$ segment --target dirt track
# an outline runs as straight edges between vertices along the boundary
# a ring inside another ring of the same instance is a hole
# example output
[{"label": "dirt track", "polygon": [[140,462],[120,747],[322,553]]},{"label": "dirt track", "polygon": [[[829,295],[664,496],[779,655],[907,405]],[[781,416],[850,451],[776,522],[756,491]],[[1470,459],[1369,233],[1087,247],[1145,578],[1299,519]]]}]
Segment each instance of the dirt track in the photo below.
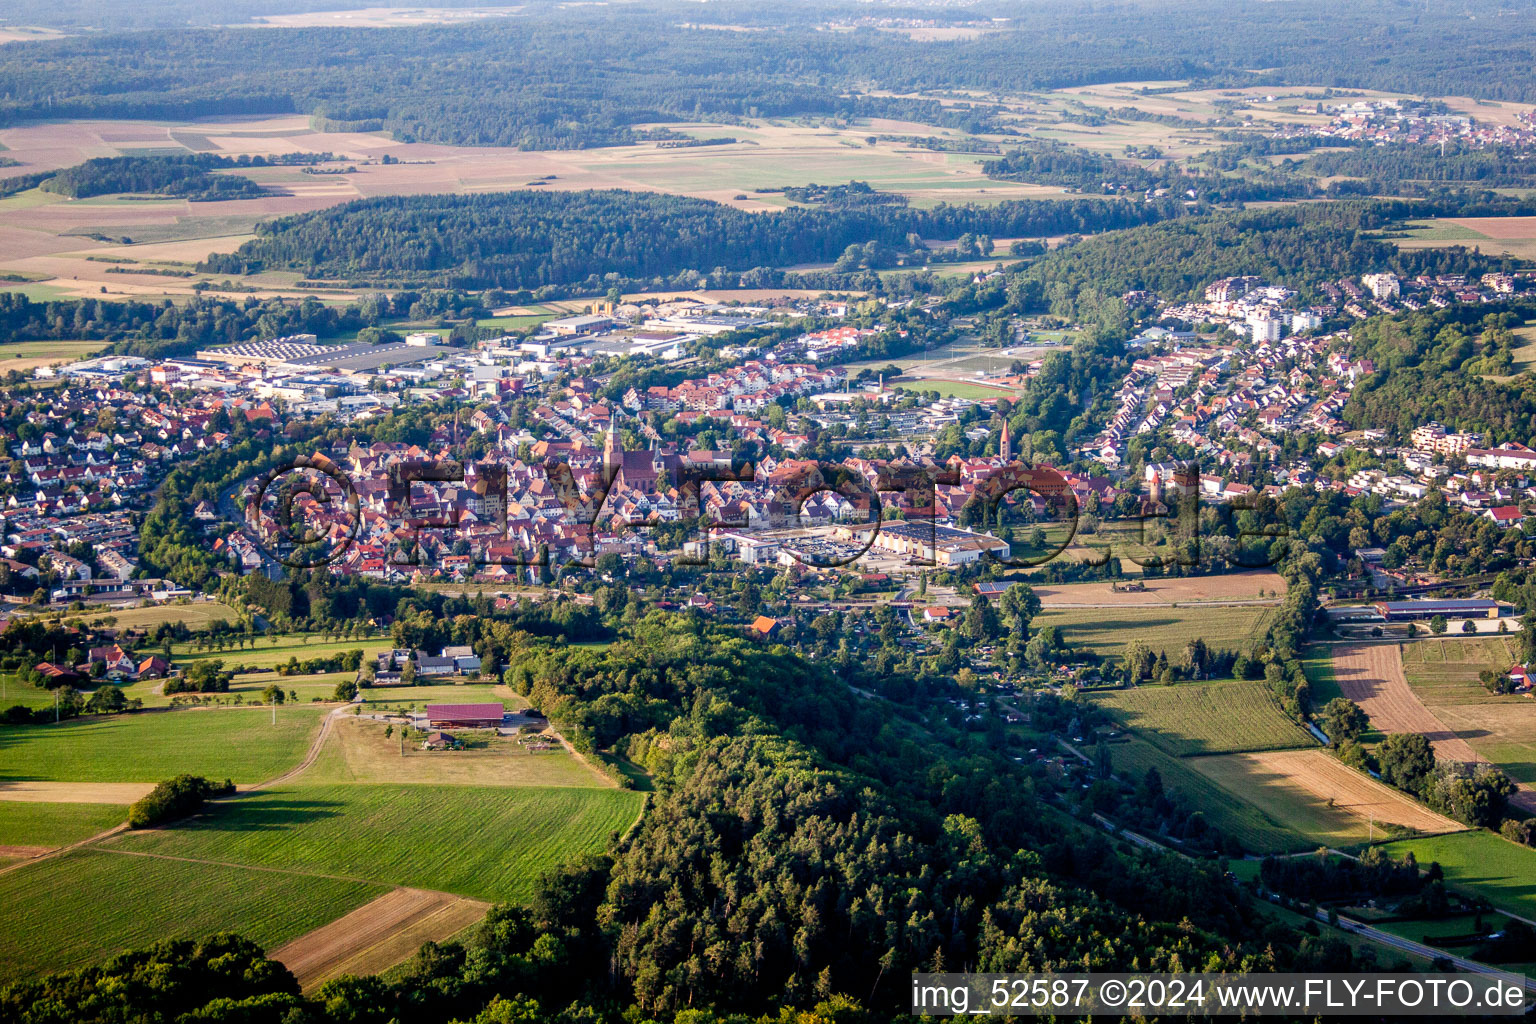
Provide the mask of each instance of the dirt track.
[{"label": "dirt track", "polygon": [[307,993],[337,974],[363,974],[379,972],[412,956],[425,941],[446,939],[484,917],[490,904],[439,892],[402,888],[391,891],[348,914],[271,951],[270,956],[287,966]]}]

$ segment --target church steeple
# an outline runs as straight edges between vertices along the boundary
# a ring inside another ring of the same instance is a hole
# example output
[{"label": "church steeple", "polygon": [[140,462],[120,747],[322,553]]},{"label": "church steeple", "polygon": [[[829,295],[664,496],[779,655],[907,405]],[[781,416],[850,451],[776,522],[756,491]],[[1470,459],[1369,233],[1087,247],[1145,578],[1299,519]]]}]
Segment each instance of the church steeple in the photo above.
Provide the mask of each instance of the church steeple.
[{"label": "church steeple", "polygon": [[1008,422],[1005,417],[1001,433],[999,453],[1000,457],[1005,463],[1012,461],[1012,449],[1011,440]]},{"label": "church steeple", "polygon": [[622,464],[623,458],[622,450],[619,440],[619,428],[616,422],[610,421],[609,428],[605,440],[603,462],[605,469],[610,477]]}]

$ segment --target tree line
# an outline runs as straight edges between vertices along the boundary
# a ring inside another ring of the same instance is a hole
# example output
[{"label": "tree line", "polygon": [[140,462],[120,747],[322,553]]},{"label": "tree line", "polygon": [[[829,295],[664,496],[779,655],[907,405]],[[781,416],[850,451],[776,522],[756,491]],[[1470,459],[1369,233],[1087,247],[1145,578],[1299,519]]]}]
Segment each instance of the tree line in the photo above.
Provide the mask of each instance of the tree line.
[{"label": "tree line", "polygon": [[[636,124],[792,116],[898,119],[976,132],[1013,130],[990,103],[970,99],[949,103],[909,96],[921,91],[1013,92],[1117,81],[1194,80],[1206,85],[1317,85],[1525,101],[1536,99],[1536,80],[1526,60],[1533,29],[1518,11],[1487,6],[1476,19],[1433,6],[1405,14],[1386,0],[1372,0],[1348,7],[1308,0],[1238,18],[1219,0],[1197,0],[1173,18],[1157,7],[1085,9],[1053,4],[1008,11],[1010,20],[975,38],[939,43],[881,31],[826,32],[827,23],[868,13],[840,6],[729,5],[729,24],[751,25],[751,33],[689,26],[695,11],[683,4],[635,10],[595,7],[526,12],[518,18],[482,19],[471,25],[405,27],[363,32],[347,28],[208,28],[203,10],[165,22],[172,32],[92,32],[7,50],[0,62],[0,123],[60,117],[173,118],[214,115],[304,113],[337,130],[386,130],[404,140],[549,149],[633,143]],[[40,24],[69,23],[73,5],[26,0]],[[159,14],[123,11],[111,18],[120,27],[156,24]],[[1252,71],[1254,50],[1265,53],[1265,72]]]},{"label": "tree line", "polygon": [[1152,222],[1184,212],[1180,204],[1146,204],[1104,200],[1006,202],[992,206],[942,204],[930,210],[862,204],[750,213],[706,200],[666,194],[605,190],[562,193],[534,191],[489,194],[396,196],[367,199],[257,225],[257,237],[230,254],[213,254],[199,268],[214,273],[243,273],[276,268],[299,269],[317,277],[521,290],[576,284],[602,291],[615,284],[648,282],[685,272],[701,276],[716,268],[735,272],[836,260],[851,246],[873,244],[893,253],[923,253],[922,238],[957,238],[966,234],[1015,237],[1097,232]]}]

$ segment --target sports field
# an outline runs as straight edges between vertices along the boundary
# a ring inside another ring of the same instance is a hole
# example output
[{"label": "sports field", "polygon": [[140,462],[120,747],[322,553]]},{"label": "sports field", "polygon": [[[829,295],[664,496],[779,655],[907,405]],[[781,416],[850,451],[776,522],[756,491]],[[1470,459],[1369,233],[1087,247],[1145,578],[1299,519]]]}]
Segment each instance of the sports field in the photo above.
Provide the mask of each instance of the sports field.
[{"label": "sports field", "polygon": [[[526,702],[498,683],[433,683],[412,686],[366,687],[361,691],[369,706],[368,711],[402,708],[413,706],[419,710],[429,703],[481,703],[500,702],[505,707],[513,710],[526,706]],[[376,709],[373,705],[388,705]]]},{"label": "sports field", "polygon": [[1385,847],[1397,859],[1412,851],[1420,865],[1426,869],[1431,862],[1438,862],[1444,870],[1447,881],[1455,886],[1484,896],[1496,907],[1536,920],[1536,850],[1513,843],[1484,830],[1474,830],[1451,835],[1394,842]]},{"label": "sports field", "polygon": [[1233,681],[1212,683],[1182,683],[1166,686],[1148,685],[1093,694],[1092,699],[1105,707],[1120,724],[1132,729],[1171,755],[1178,756],[1314,747],[1313,737],[1285,715],[1262,681]]},{"label": "sports field", "polygon": [[106,843],[110,849],[348,877],[441,891],[492,901],[527,899],[540,873],[584,854],[601,852],[612,833],[625,831],[638,816],[643,796],[618,789],[558,789],[421,785],[289,785],[244,795],[220,804],[218,811],[171,829],[122,834]]},{"label": "sports field", "polygon": [[383,893],[385,885],[231,866],[128,856],[86,848],[0,874],[0,904],[7,909],[7,926],[0,930],[0,983],[98,962],[124,949],[139,948],[166,937],[199,937],[230,929],[270,948],[314,928]]},{"label": "sports field", "polygon": [[1127,607],[1102,609],[1046,608],[1034,620],[1034,627],[1055,626],[1062,630],[1066,643],[1073,647],[1086,648],[1102,656],[1118,656],[1132,640],[1143,640],[1155,651],[1165,651],[1173,659],[1191,638],[1200,637],[1211,647],[1241,650],[1258,634],[1271,609],[1262,606],[1150,608]]},{"label": "sports field", "polygon": [[1034,585],[1033,589],[1045,607],[1098,605],[1125,606],[1161,606],[1192,603],[1218,603],[1238,601],[1277,601],[1287,588],[1283,577],[1269,570],[1191,577],[1155,577],[1139,581],[1142,590],[1113,589],[1110,582]]},{"label": "sports field", "polygon": [[299,762],[317,730],[323,709],[314,705],[278,708],[275,726],[267,709],[233,708],[150,711],[101,718],[93,717],[69,720],[57,725],[0,727],[0,781],[29,780],[72,782],[157,782],[184,772],[218,779],[231,778],[238,783],[251,783],[270,778]]}]

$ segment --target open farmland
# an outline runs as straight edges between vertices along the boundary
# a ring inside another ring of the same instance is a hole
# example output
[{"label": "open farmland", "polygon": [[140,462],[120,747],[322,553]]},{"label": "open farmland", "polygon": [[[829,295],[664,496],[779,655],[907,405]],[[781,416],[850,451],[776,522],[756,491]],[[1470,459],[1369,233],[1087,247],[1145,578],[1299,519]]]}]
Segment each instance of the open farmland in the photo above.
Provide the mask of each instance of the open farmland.
[{"label": "open farmland", "polygon": [[105,346],[101,341],[48,341],[44,342],[12,342],[0,346],[0,373],[17,371],[29,374],[37,368],[82,359],[99,351]]},{"label": "open farmland", "polygon": [[1417,732],[1429,738],[1439,758],[1461,761],[1474,761],[1478,759],[1471,746],[1460,738],[1423,704],[1408,684],[1397,644],[1389,643],[1336,644],[1333,649],[1333,676],[1342,695],[1360,705],[1370,718],[1373,726],[1382,733]]},{"label": "open farmland", "polygon": [[1312,819],[1297,819],[1277,813],[1275,808],[1260,808],[1217,784],[1200,769],[1201,763],[1214,758],[1178,758],[1141,739],[1112,746],[1112,762],[1116,773],[1129,781],[1139,782],[1151,768],[1157,770],[1167,790],[1179,792],[1220,831],[1237,839],[1246,849],[1256,853],[1290,852],[1316,845],[1306,831],[1316,824]]},{"label": "open farmland", "polygon": [[57,725],[0,727],[0,783],[11,781],[101,782],[158,782],[182,772],[247,783],[268,779],[299,762],[317,730],[323,707],[287,707],[278,709],[275,726],[267,709],[226,708],[160,711],[67,720]]},{"label": "open farmland", "polygon": [[[1064,197],[1062,188],[992,180],[981,173],[982,154],[937,152],[895,141],[865,142],[872,132],[960,139],[955,129],[876,119],[857,126],[754,118],[737,125],[675,124],[666,126],[702,138],[732,136],[737,143],[665,150],[652,144],[546,151],[399,142],[382,133],[316,131],[307,117],[289,115],[171,122],[57,122],[0,128],[0,142],[19,163],[13,174],[60,168],[94,157],[147,152],[206,152],[230,156],[332,151],[356,169],[354,173],[317,178],[292,167],[241,168],[240,173],[279,192],[261,198],[193,203],[171,198],[126,202],[111,196],[76,200],[34,190],[4,200],[6,216],[0,226],[0,272],[24,273],[43,283],[28,286],[39,295],[189,297],[198,281],[218,284],[224,276],[200,274],[184,278],[108,273],[110,265],[89,258],[104,254],[142,264],[152,261],[194,262],[211,252],[232,252],[261,219],[322,209],[352,200],[380,195],[614,188],[668,192],[705,198],[756,211],[784,206],[783,196],[754,190],[857,179],[908,196],[915,205]],[[266,274],[250,279],[259,296],[312,294]]]},{"label": "open farmland", "polygon": [[1189,759],[1190,766],[1226,789],[1269,813],[1295,823],[1292,827],[1333,844],[1364,841],[1372,835],[1379,836],[1384,822],[1413,832],[1436,833],[1461,831],[1465,826],[1445,816],[1434,813],[1412,799],[1341,762],[1323,750],[1313,749],[1262,752]]},{"label": "open farmland", "polygon": [[180,665],[201,660],[220,659],[228,665],[241,664],[254,667],[274,668],[295,659],[301,662],[309,659],[336,656],[351,650],[362,649],[367,659],[393,646],[388,638],[379,636],[345,640],[330,639],[324,634],[283,634],[258,637],[243,647],[229,646],[223,649],[202,647],[194,643],[176,643],[172,648],[174,662]]},{"label": "open farmland", "polygon": [[1446,881],[1456,887],[1484,896],[1497,908],[1504,909],[1528,918],[1536,918],[1536,856],[1536,850],[1513,843],[1484,830],[1473,830],[1456,834],[1395,842],[1384,847],[1393,857],[1400,858],[1412,851],[1421,867],[1437,861],[1445,872]]},{"label": "open farmland", "polygon": [[1402,645],[1403,673],[1414,693],[1435,716],[1469,744],[1478,757],[1496,764],[1520,786],[1519,792],[1510,799],[1529,814],[1536,815],[1536,703],[1524,696],[1491,694],[1482,684],[1478,674],[1489,667],[1504,671],[1517,660],[1518,640],[1513,636],[1485,636],[1469,639],[1447,637],[1420,639]]},{"label": "open farmland", "polygon": [[1183,683],[1166,686],[1148,685],[1093,694],[1093,699],[1107,709],[1116,720],[1174,756],[1299,748],[1316,745],[1311,736],[1285,715],[1263,683],[1255,680],[1211,683]]},{"label": "open farmland", "polygon": [[422,751],[415,742],[402,744],[398,735],[386,738],[384,724],[363,720],[348,720],[345,716],[335,722],[314,765],[302,777],[306,784],[337,782],[342,783],[449,784],[473,786],[497,786],[606,788],[612,784],[563,748],[537,753],[530,752],[513,737],[487,739],[488,747],[448,752]]},{"label": "open farmland", "polygon": [[1144,591],[1113,590],[1111,583],[1101,582],[1047,585],[1034,585],[1033,590],[1046,608],[1099,605],[1164,606],[1175,604],[1276,600],[1285,593],[1286,585],[1283,577],[1269,570],[1192,577],[1154,577],[1141,581]]},{"label": "open farmland", "polygon": [[1505,217],[1472,217],[1448,219],[1433,219],[1407,231],[1408,237],[1393,240],[1402,249],[1433,248],[1457,245],[1476,246],[1485,253],[1492,255],[1504,254],[1528,260],[1536,259],[1536,217],[1526,216]]},{"label": "open farmland", "polygon": [[63,618],[81,617],[89,624],[106,617],[115,618],[114,628],[133,629],[149,632],[163,623],[180,623],[195,631],[205,629],[215,622],[235,622],[238,617],[234,610],[220,602],[194,602],[137,607],[94,609],[83,612],[63,614]]},{"label": "open farmland", "polygon": [[330,978],[345,974],[357,976],[378,973],[408,958],[426,941],[444,941],[482,919],[491,904],[440,893],[400,888],[390,892],[345,915],[270,951],[271,957],[287,966],[307,993]]},{"label": "open farmland", "polygon": [[34,847],[51,848],[68,845],[97,835],[127,820],[127,807],[121,804],[49,803],[0,800],[0,847]]},{"label": "open farmland", "polygon": [[[296,785],[291,783],[221,802],[217,811],[175,828],[124,834],[108,841],[107,847],[122,851],[359,878],[495,901],[527,899],[540,873],[585,854],[601,852],[612,833],[625,831],[638,816],[643,796],[618,789],[552,789],[460,786]],[[470,836],[495,836],[495,843],[468,843]]]},{"label": "open farmland", "polygon": [[1062,631],[1066,644],[1086,648],[1104,657],[1118,656],[1132,640],[1143,640],[1155,651],[1167,651],[1172,658],[1190,638],[1201,637],[1211,648],[1244,649],[1258,634],[1271,609],[1261,606],[1151,608],[1126,607],[1106,609],[1067,609],[1046,607],[1034,621],[1034,627],[1054,626]]},{"label": "open farmland", "polygon": [[270,948],[339,916],[385,891],[384,885],[233,866],[125,856],[91,848],[71,852],[0,875],[0,904],[7,908],[8,926],[0,932],[0,984],[25,977],[96,963],[124,949],[139,948],[166,937],[201,937],[223,930],[234,930]]}]

